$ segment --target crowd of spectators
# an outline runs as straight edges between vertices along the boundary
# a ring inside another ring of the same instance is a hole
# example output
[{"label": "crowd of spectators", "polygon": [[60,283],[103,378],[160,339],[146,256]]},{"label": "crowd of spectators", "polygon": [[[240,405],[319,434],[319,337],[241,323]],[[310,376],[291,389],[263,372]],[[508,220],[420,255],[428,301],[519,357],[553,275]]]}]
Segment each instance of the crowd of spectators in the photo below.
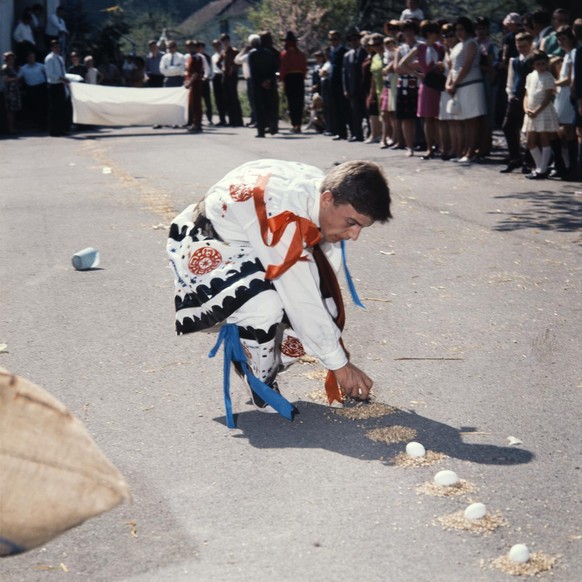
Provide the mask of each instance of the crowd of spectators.
[{"label": "crowd of spectators", "polygon": [[[249,127],[256,128],[256,138],[278,133],[281,103],[283,96],[293,134],[309,129],[334,139],[377,144],[382,148],[401,149],[407,157],[420,153],[421,160],[439,158],[467,165],[491,155],[493,129],[501,127],[506,138],[508,155],[504,173],[520,169],[531,179],[577,177],[582,165],[582,57],[576,66],[575,52],[582,52],[582,20],[572,21],[567,11],[559,8],[552,13],[542,10],[526,14],[510,13],[505,17],[498,41],[491,36],[488,17],[458,18],[454,22],[426,20],[416,0],[409,0],[399,20],[385,22],[381,32],[352,30],[344,36],[338,30],[329,31],[326,44],[309,57],[299,48],[300,39],[291,31],[277,40],[267,30],[251,35],[240,50],[232,46],[228,33],[213,41],[209,53],[201,40],[185,41],[182,51],[176,40],[150,41],[145,56],[129,54],[116,64],[104,53],[96,67],[92,56],[69,50],[69,36],[61,7],[44,22],[40,4],[25,12],[14,30],[14,52],[5,53],[0,88],[4,132],[17,134],[19,119],[55,136],[65,135],[71,128],[71,107],[67,85],[71,82],[133,87],[185,87],[189,92],[188,132],[202,133],[204,112],[207,125],[241,127],[244,123],[240,97],[245,93],[250,112]],[[240,76],[244,79],[244,92],[240,88]]]}]

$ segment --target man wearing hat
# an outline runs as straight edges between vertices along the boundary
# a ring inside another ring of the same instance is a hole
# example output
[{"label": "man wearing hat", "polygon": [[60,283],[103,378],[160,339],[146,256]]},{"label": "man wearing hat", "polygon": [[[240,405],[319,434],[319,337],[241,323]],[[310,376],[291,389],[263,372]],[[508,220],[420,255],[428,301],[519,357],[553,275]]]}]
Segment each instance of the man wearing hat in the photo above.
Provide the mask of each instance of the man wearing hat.
[{"label": "man wearing hat", "polygon": [[288,105],[291,122],[294,133],[300,133],[303,115],[305,94],[305,76],[307,72],[307,60],[305,55],[297,46],[298,39],[292,31],[288,31],[286,35],[283,39],[285,48],[281,51],[281,56],[280,77],[283,83]]}]

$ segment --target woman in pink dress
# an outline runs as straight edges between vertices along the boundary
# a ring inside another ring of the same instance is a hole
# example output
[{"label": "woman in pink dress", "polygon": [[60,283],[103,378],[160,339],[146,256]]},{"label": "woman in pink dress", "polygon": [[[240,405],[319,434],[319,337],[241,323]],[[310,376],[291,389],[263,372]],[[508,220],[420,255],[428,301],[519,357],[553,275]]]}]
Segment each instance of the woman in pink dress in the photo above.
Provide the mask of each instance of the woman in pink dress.
[{"label": "woman in pink dress", "polygon": [[417,68],[420,72],[418,76],[423,81],[420,85],[417,107],[417,116],[423,119],[423,125],[427,149],[421,159],[429,159],[433,158],[438,139],[438,122],[441,91],[435,87],[435,79],[442,78],[443,90],[446,79],[443,73],[444,68],[443,61],[445,51],[443,47],[437,42],[441,37],[439,25],[435,22],[424,20],[421,25],[421,35],[426,39],[425,43],[416,45],[408,54],[403,62]]}]

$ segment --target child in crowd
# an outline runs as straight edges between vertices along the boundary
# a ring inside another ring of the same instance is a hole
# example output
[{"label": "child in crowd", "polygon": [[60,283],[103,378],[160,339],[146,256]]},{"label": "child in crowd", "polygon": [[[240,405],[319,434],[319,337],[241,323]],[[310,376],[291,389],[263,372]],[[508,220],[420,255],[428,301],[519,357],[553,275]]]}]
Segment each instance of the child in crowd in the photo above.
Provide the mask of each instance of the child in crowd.
[{"label": "child in crowd", "polygon": [[92,56],[89,55],[84,58],[84,64],[86,68],[85,82],[89,84],[99,84],[101,79],[101,75],[97,68],[94,67],[94,60]]},{"label": "child in crowd", "polygon": [[525,114],[523,130],[527,135],[527,146],[536,164],[536,169],[525,176],[529,179],[545,179],[548,175],[548,167],[551,155],[551,148],[550,144],[552,136],[560,128],[556,112],[552,104],[555,86],[554,76],[549,72],[549,59],[546,53],[536,49],[532,56],[532,65],[534,70],[526,77],[526,93],[524,99],[524,108]]}]

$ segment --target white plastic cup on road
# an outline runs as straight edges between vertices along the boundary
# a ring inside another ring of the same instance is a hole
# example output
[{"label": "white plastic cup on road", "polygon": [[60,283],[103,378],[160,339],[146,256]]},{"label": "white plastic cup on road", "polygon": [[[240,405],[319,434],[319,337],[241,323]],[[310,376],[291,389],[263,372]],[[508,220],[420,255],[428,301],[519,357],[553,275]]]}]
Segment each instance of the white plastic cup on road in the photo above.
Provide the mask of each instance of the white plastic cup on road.
[{"label": "white plastic cup on road", "polygon": [[100,256],[99,255],[99,251],[92,247],[88,247],[74,254],[72,258],[72,264],[76,270],[87,270],[95,268],[99,265]]}]

